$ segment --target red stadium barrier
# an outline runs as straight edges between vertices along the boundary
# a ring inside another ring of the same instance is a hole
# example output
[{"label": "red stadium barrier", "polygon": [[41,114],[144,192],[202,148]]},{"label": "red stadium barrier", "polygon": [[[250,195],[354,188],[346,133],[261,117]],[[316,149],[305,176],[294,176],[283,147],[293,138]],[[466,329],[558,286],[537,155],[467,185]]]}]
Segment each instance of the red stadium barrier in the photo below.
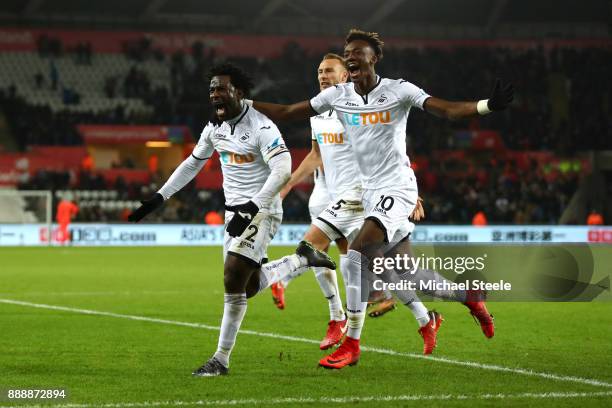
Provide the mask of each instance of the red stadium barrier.
[{"label": "red stadium barrier", "polygon": [[148,126],[126,125],[76,125],[77,129],[86,144],[102,144],[141,143],[148,141],[170,141],[174,143],[179,143],[190,142],[193,140],[189,128],[185,126],[166,126],[152,125]]},{"label": "red stadium barrier", "polygon": [[595,229],[588,230],[588,242],[597,243],[612,243],[612,229],[608,228],[599,228]]},{"label": "red stadium barrier", "polygon": [[83,146],[73,147],[34,146],[30,152],[26,153],[5,153],[0,155],[0,185],[7,186],[15,186],[21,182],[26,181],[28,177],[40,170],[57,171],[78,170],[82,160],[87,153]]},{"label": "red stadium barrier", "polygon": [[95,173],[102,175],[107,182],[111,183],[115,183],[116,179],[121,176],[127,183],[132,183],[147,184],[151,181],[151,176],[148,170],[134,169],[105,169],[101,170],[96,170]]},{"label": "red stadium barrier", "polygon": [[[126,44],[135,43],[144,38],[151,40],[151,49],[158,49],[167,54],[171,54],[177,51],[191,52],[192,43],[200,41],[207,47],[215,50],[215,54],[221,56],[267,57],[278,57],[289,43],[295,43],[312,53],[322,53],[342,45],[345,40],[341,37],[306,36],[234,35],[207,33],[127,31],[108,31],[4,28],[0,31],[0,51],[37,51],[37,40],[43,35],[60,40],[65,48],[73,48],[84,42],[90,43],[94,52],[101,53],[122,53]],[[612,40],[606,38],[573,40],[563,39],[548,39],[539,41],[529,40],[427,40],[386,37],[385,41],[388,47],[405,48],[414,48],[489,47],[532,48],[537,45],[545,48],[561,46],[572,47],[612,47]]]},{"label": "red stadium barrier", "polygon": [[203,171],[199,173],[196,177],[196,188],[201,189],[210,189],[214,190],[221,189],[223,180],[222,174],[220,170],[214,170],[210,171]]},{"label": "red stadium barrier", "polygon": [[37,146],[35,145],[30,147],[30,155],[49,157],[57,160],[59,157],[65,168],[74,168],[80,166],[83,159],[87,154],[87,149],[83,146],[71,147],[63,146]]}]

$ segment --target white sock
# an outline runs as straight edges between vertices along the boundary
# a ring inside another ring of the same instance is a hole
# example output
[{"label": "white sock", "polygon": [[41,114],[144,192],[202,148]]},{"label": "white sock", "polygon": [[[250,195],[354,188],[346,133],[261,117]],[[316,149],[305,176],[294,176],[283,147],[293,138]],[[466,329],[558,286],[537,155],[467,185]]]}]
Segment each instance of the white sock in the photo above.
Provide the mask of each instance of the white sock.
[{"label": "white sock", "polygon": [[328,301],[330,314],[330,320],[335,320],[337,321],[344,320],[344,311],[341,302],[340,294],[338,286],[336,272],[327,268],[320,267],[313,268],[315,276],[323,294]]},{"label": "white sock", "polygon": [[280,282],[284,288],[288,287],[290,282],[294,279],[293,278],[290,274],[281,279]]},{"label": "white sock", "polygon": [[347,307],[348,327],[347,336],[359,340],[364,323],[367,302],[362,301],[361,262],[361,254],[354,250],[349,250],[346,256],[340,256],[342,272],[346,277],[346,285]]},{"label": "white sock", "polygon": [[405,305],[410,309],[418,323],[420,327],[422,327],[428,324],[430,320],[427,309],[422,302],[418,301],[414,301],[406,304]]},{"label": "white sock", "polygon": [[237,334],[247,309],[247,302],[246,293],[234,294],[225,293],[224,298],[224,310],[219,338],[217,350],[213,356],[224,366],[229,367],[229,358],[233,347],[235,343]]},{"label": "white sock", "polygon": [[299,255],[293,254],[267,263],[262,265],[260,269],[260,284],[259,291],[262,291],[271,285],[280,281],[289,276],[296,277],[303,273],[307,270],[307,260]]},{"label": "white sock", "polygon": [[[430,320],[427,309],[420,300],[415,292],[411,290],[394,290],[393,292],[398,299],[407,307],[408,307],[421,327],[425,326]],[[380,275],[380,278],[388,283],[400,283],[401,280],[397,273],[393,271],[387,271]],[[385,290],[385,295],[390,296],[391,294]]]},{"label": "white sock", "polygon": [[[441,286],[441,282],[446,282],[451,287],[452,282],[445,278],[437,272],[433,270],[418,268],[415,274],[405,273],[398,276],[398,279],[403,279],[416,282],[423,281],[435,281],[436,283],[435,287]],[[462,290],[440,290],[436,289],[432,291],[428,290],[423,292],[441,299],[457,301],[462,303],[466,301],[466,291]]]}]

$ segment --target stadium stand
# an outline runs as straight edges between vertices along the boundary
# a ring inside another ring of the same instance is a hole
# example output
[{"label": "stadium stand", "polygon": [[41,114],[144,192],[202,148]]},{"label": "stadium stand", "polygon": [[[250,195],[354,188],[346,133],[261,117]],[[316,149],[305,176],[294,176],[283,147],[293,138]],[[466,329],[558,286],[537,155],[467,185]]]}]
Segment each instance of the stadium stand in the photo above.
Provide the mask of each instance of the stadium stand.
[{"label": "stadium stand", "polygon": [[[469,224],[474,214],[483,210],[490,224],[556,224],[577,187],[582,166],[566,169],[559,163],[548,162],[541,165],[534,160],[526,166],[517,166],[516,161],[487,163],[480,171],[469,171],[453,178],[453,160],[441,161],[425,171],[417,170],[422,187],[427,215],[426,223],[437,224]],[[120,178],[113,184],[107,183],[102,177],[82,171],[76,178],[78,182],[70,183],[70,173],[41,171],[37,173],[26,183],[19,184],[21,189],[52,188],[55,192],[54,203],[61,198],[66,191],[72,191],[81,209],[75,221],[125,221],[125,211],[137,207],[141,198],[146,197],[159,188],[160,184],[152,183],[147,185],[126,182]],[[202,222],[209,211],[223,212],[223,194],[221,189],[210,190],[196,189],[193,183],[182,191],[160,212],[151,217],[151,222]],[[285,219],[290,222],[302,222],[308,219],[308,193],[298,188],[284,200]]]},{"label": "stadium stand", "polygon": [[33,211],[29,207],[27,200],[20,196],[5,196],[0,202],[0,223],[34,223],[44,221],[37,218]]},{"label": "stadium stand", "polygon": [[[612,96],[607,93],[602,94],[590,77],[605,77],[611,68],[608,50],[595,48],[499,49],[492,50],[486,47],[388,50],[381,68],[383,76],[408,78],[433,94],[459,100],[487,94],[488,90],[482,85],[491,84],[496,76],[512,79],[518,89],[517,102],[511,113],[484,118],[468,125],[473,128],[505,129],[501,135],[507,148],[527,150],[549,149],[565,154],[580,150],[612,148],[612,116],[610,109]],[[93,54],[91,65],[78,63],[74,56],[42,57],[36,53],[0,53],[0,84],[10,96],[12,87],[22,106],[23,122],[32,123],[29,117],[41,114],[40,108],[50,108],[51,114],[61,117],[59,125],[88,121],[103,123],[187,123],[195,134],[199,133],[203,121],[208,117],[206,72],[212,61],[210,54],[199,57],[178,53],[171,56],[141,57],[139,62],[127,54]],[[312,96],[316,89],[314,72],[319,56],[312,56],[295,44],[287,47],[280,58],[258,61],[254,58],[232,58],[256,77],[257,87],[253,95],[262,100],[285,102],[302,100]],[[432,150],[454,148],[456,143],[448,135],[465,128],[465,123],[451,124],[414,112],[408,126],[413,149],[419,153],[428,153]],[[288,127],[290,144],[304,147],[305,124]],[[58,89],[52,89],[52,73],[55,66],[59,77]],[[17,139],[27,140],[28,128],[15,131]],[[28,144],[55,144],[55,139],[37,140]],[[3,104],[5,109],[15,101],[5,96]],[[474,75],[482,65],[489,68],[482,75]],[[35,79],[37,74],[43,75],[40,86]]]},{"label": "stadium stand", "polygon": [[[496,76],[506,78],[516,84],[517,99],[511,111],[463,123],[441,121],[419,111],[412,112],[408,124],[408,146],[426,197],[427,223],[470,223],[475,212],[484,211],[490,223],[557,223],[578,185],[583,165],[576,170],[560,170],[559,161],[575,161],[580,151],[612,149],[612,92],[602,93],[593,78],[605,78],[612,69],[609,48],[578,43],[569,46],[552,42],[547,47],[519,46],[512,43],[494,49],[487,45],[451,45],[386,49],[380,75],[408,78],[433,94],[457,100],[486,96]],[[76,127],[80,124],[186,124],[197,135],[209,116],[206,71],[217,58],[214,51],[197,42],[192,43],[189,51],[161,52],[144,39],[127,44],[121,52],[99,53],[85,42],[69,50],[59,40],[40,38],[38,52],[0,52],[0,105],[14,140],[21,151],[26,152],[38,145],[78,146],[84,143]],[[81,189],[85,192],[77,196],[83,210],[76,220],[93,221],[121,220],[123,212],[156,188],[162,180],[154,180],[149,184],[110,182],[94,171],[77,173],[79,166],[73,166],[72,177],[63,172],[43,171],[35,174],[20,188]],[[256,78],[255,99],[281,102],[292,102],[309,98],[317,89],[314,72],[321,55],[289,42],[277,56],[268,58],[227,57],[244,68]],[[185,221],[202,222],[207,211],[221,211],[223,194],[213,188],[219,182],[209,178],[206,190],[192,188],[179,196],[175,203],[157,217],[158,221]],[[433,165],[419,168],[421,163],[442,151],[468,151],[461,159],[466,168],[485,168],[486,176],[473,171],[462,172],[456,177],[447,177],[454,161],[445,159],[429,160]],[[301,222],[307,220],[307,194],[297,189],[285,201],[285,220]],[[279,126],[293,151],[309,147],[309,128],[303,123]],[[554,160],[526,156],[518,161],[529,163],[517,167],[516,160],[508,157],[513,151],[532,152],[552,152]],[[195,197],[201,205],[197,210],[183,203]],[[111,188],[115,196],[104,198],[95,192]]]},{"label": "stadium stand", "polygon": [[[13,85],[28,104],[35,106],[47,106],[55,113],[66,109],[70,112],[103,111],[112,109],[122,105],[127,112],[137,112],[148,111],[152,108],[144,103],[149,88],[168,83],[169,79],[168,67],[164,64],[149,60],[146,64],[135,64],[122,55],[96,54],[91,64],[79,64],[72,55],[56,57],[41,57],[35,53],[0,53],[0,84],[5,88]],[[116,92],[105,92],[109,80],[115,78],[120,79],[115,83],[125,82],[125,92],[121,95]],[[146,92],[140,92],[138,76],[145,76]],[[113,98],[108,94],[117,95]]]}]

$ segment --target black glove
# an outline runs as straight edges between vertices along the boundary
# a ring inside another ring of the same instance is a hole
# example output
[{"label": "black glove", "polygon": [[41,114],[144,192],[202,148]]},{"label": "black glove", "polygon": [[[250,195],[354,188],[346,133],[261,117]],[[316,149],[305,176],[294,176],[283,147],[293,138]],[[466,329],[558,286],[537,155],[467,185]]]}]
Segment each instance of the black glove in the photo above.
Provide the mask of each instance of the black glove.
[{"label": "black glove", "polygon": [[141,201],[142,205],[130,214],[128,216],[128,221],[133,222],[138,222],[147,215],[163,205],[164,200],[162,195],[156,192],[152,197],[147,200]]},{"label": "black glove", "polygon": [[512,102],[514,95],[514,89],[512,83],[507,83],[502,86],[502,82],[499,78],[497,78],[490,97],[487,104],[489,110],[493,111],[497,111],[501,110],[506,109],[508,105]]},{"label": "black glove", "polygon": [[242,235],[242,234],[251,223],[256,215],[259,211],[259,208],[252,201],[234,206],[226,206],[226,209],[235,213],[234,215],[228,224],[226,230],[230,236],[235,237]]}]

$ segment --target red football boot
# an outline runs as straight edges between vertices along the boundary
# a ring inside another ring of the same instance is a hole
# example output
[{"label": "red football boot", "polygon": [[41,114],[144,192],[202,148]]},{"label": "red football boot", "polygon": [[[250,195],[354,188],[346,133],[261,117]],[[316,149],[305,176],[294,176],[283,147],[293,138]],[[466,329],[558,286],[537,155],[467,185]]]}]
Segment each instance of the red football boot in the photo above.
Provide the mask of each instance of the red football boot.
[{"label": "red football boot", "polygon": [[348,365],[352,366],[358,363],[360,356],[360,351],[359,340],[351,338],[347,336],[338,349],[329,355],[323,358],[319,361],[319,365],[325,368],[334,369],[340,369]]},{"label": "red football boot", "polygon": [[334,320],[329,321],[328,326],[327,332],[325,338],[321,341],[320,346],[320,350],[325,350],[335,345],[341,341],[345,334],[347,330],[347,322],[346,318],[343,320],[338,321]]},{"label": "red football boot", "polygon": [[480,291],[467,291],[467,299],[464,305],[469,308],[471,314],[478,323],[479,323],[484,334],[488,338],[492,338],[494,335],[494,320],[492,315],[488,311],[485,302],[485,294]]},{"label": "red football boot", "polygon": [[284,295],[285,289],[281,282],[278,282],[271,285],[271,290],[274,304],[275,304],[278,309],[283,310],[285,307],[285,299]]},{"label": "red football boot", "polygon": [[437,333],[442,323],[443,319],[442,315],[435,311],[429,311],[428,313],[430,320],[427,324],[419,329],[418,332],[424,340],[423,354],[427,355],[432,353],[437,344]]}]

